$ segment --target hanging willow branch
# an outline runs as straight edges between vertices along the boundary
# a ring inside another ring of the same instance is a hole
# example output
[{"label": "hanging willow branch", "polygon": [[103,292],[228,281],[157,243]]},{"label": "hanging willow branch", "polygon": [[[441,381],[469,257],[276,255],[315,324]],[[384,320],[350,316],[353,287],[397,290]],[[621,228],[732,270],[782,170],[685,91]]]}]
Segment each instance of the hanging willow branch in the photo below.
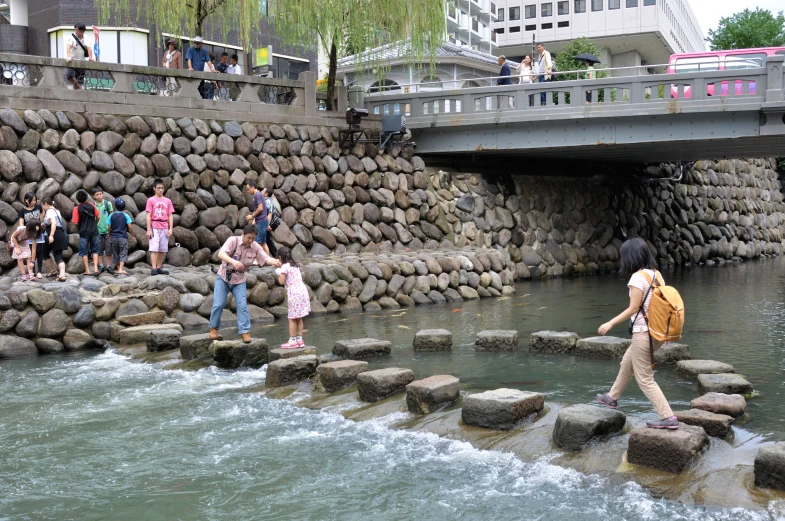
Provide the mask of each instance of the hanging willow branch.
[{"label": "hanging willow branch", "polygon": [[270,21],[274,24],[277,34],[288,44],[305,46],[318,35],[329,58],[328,88],[327,97],[328,110],[333,110],[335,80],[338,57],[346,55],[348,49],[355,53],[355,69],[359,71],[375,68],[380,79],[387,68],[381,47],[394,42],[405,42],[404,60],[410,64],[421,62],[427,55],[432,70],[435,64],[436,52],[446,35],[445,0],[268,0]]}]

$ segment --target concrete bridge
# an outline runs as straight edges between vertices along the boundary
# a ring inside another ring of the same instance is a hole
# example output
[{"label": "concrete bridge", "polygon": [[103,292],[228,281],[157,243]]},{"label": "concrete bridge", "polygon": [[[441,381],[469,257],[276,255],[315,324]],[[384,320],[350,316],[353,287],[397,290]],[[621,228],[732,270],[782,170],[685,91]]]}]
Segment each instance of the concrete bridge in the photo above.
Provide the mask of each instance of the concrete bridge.
[{"label": "concrete bridge", "polygon": [[[469,161],[475,164],[513,160],[517,157],[548,160],[564,158],[653,163],[707,159],[778,156],[785,155],[785,86],[784,56],[774,56],[763,67],[723,71],[637,76],[420,92],[406,92],[407,88],[367,95],[362,103],[373,114],[403,114],[417,144],[417,153],[428,157],[429,163],[464,164]],[[356,101],[352,92],[349,103]],[[541,107],[541,96],[547,103]]]}]

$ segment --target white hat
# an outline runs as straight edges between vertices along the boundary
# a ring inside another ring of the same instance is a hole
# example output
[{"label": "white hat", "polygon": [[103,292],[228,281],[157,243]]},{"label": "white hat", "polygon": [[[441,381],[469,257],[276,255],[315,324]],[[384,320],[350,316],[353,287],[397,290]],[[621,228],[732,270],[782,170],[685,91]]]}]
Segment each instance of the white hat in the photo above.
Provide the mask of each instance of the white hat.
[{"label": "white hat", "polygon": [[195,42],[193,43],[201,43],[203,42],[203,38],[200,36],[196,36],[193,41]]}]

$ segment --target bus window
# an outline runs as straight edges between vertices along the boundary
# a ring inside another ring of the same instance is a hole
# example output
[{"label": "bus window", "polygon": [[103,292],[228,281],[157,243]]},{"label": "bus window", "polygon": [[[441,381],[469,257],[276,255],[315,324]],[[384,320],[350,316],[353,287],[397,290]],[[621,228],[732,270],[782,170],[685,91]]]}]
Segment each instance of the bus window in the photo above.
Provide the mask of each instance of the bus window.
[{"label": "bus window", "polygon": [[675,67],[673,72],[678,73],[689,73],[696,72],[719,71],[719,56],[714,56],[712,57],[678,58],[675,62]]},{"label": "bus window", "polygon": [[752,53],[750,54],[730,54],[725,57],[725,69],[728,70],[755,68],[764,67],[766,60],[766,53]]}]

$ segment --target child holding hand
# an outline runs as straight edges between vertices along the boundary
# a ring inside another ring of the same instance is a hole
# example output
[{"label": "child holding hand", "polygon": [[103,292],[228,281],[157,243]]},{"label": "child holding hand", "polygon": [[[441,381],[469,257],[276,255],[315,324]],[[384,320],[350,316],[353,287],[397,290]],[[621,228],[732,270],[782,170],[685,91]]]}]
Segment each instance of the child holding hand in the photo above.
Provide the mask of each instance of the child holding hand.
[{"label": "child holding hand", "polygon": [[287,293],[289,328],[290,336],[289,341],[280,346],[284,349],[291,349],[305,347],[302,337],[303,331],[303,318],[310,313],[310,300],[308,290],[303,282],[298,264],[294,261],[288,248],[282,246],[278,251],[278,257],[283,266],[275,270],[279,278],[279,282],[285,286]]},{"label": "child holding hand", "polygon": [[20,226],[14,231],[11,237],[11,243],[13,247],[12,258],[17,260],[22,282],[35,280],[33,259],[36,259],[36,253],[37,244],[35,241],[39,234],[40,222],[32,218],[24,227]]}]

